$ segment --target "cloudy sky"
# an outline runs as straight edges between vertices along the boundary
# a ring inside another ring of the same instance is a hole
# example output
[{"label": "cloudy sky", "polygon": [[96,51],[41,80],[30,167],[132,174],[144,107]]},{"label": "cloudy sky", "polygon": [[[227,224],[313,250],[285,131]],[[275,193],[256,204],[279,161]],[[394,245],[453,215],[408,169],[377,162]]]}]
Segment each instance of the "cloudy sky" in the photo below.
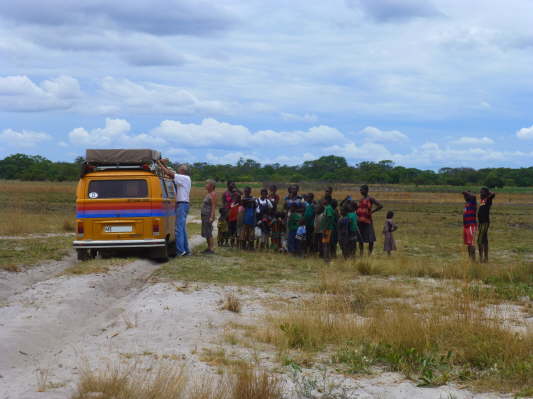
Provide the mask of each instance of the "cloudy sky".
[{"label": "cloudy sky", "polygon": [[288,1],[98,0],[19,0],[0,3],[0,157],[19,152],[43,155],[53,160],[72,160],[87,148],[155,147],[174,160],[233,163],[241,157],[262,161],[295,164],[327,154],[344,155],[352,164],[364,160],[390,159],[401,165],[433,169],[445,166],[532,166],[533,153],[533,0],[374,0]]}]

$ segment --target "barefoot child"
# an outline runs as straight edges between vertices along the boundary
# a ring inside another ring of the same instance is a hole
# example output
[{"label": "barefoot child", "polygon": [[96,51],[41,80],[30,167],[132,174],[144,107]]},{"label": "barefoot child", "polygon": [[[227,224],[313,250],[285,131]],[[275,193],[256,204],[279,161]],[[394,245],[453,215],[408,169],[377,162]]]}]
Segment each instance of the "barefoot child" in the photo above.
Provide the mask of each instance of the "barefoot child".
[{"label": "barefoot child", "polygon": [[228,235],[230,239],[230,243],[231,247],[238,247],[239,245],[238,231],[237,227],[241,196],[237,193],[233,193],[232,198],[232,202],[231,202],[228,214]]},{"label": "barefoot child", "polygon": [[274,212],[278,211],[277,210],[278,205],[280,201],[280,197],[277,193],[277,187],[276,185],[272,185],[269,187],[269,191],[268,198],[271,202],[273,206]]},{"label": "barefoot child", "polygon": [[307,236],[306,231],[306,222],[305,220],[302,216],[299,221],[299,224],[296,232],[295,241],[295,254],[298,256],[302,256],[305,254],[306,248],[306,240]]},{"label": "barefoot child", "polygon": [[463,213],[463,237],[464,243],[467,247],[467,251],[469,256],[471,260],[475,261],[476,253],[474,244],[477,227],[476,215],[477,205],[476,199],[475,195],[468,191],[464,191],[463,194],[465,202]]},{"label": "barefoot child", "polygon": [[323,231],[322,223],[324,208],[322,205],[319,204],[316,206],[314,223],[313,246],[314,250],[319,256],[319,257],[323,257],[322,239],[322,235]]},{"label": "barefoot child", "polygon": [[355,251],[355,236],[352,232],[351,225],[351,221],[348,215],[349,208],[346,206],[341,207],[341,216],[338,221],[337,226],[338,239],[342,254],[345,260],[352,257]]},{"label": "barefoot child", "polygon": [[241,203],[244,208],[242,231],[240,236],[241,240],[242,248],[252,250],[254,249],[254,235],[256,223],[256,199],[252,196],[252,192],[251,187],[246,187],[242,198]]},{"label": "barefoot child", "polygon": [[302,219],[302,215],[297,211],[299,206],[295,203],[291,203],[289,210],[290,210],[290,214],[288,219],[287,228],[288,232],[287,237],[287,247],[289,253],[293,254],[297,254],[296,241],[296,236],[298,228],[300,224],[300,219]]},{"label": "barefoot child", "polygon": [[478,245],[479,257],[481,263],[488,263],[488,233],[490,222],[490,210],[492,203],[493,198],[496,197],[494,193],[490,192],[488,188],[484,187],[480,191],[480,202],[478,210],[478,237],[477,241]]},{"label": "barefoot child", "polygon": [[396,246],[393,234],[393,232],[397,230],[397,225],[393,222],[394,212],[388,211],[386,215],[386,220],[384,224],[383,230],[384,240],[384,251],[387,252],[387,255],[390,256],[392,251],[396,250]]},{"label": "barefoot child", "polygon": [[336,215],[331,203],[333,201],[329,198],[325,198],[323,201],[324,209],[323,216],[321,221],[322,239],[322,244],[324,260],[328,263],[331,259],[331,252],[332,234],[336,227]]},{"label": "barefoot child", "polygon": [[283,251],[282,242],[282,237],[284,233],[284,229],[285,225],[284,223],[285,215],[283,212],[275,212],[275,216],[272,221],[271,226],[271,247],[276,251]]},{"label": "barefoot child", "polygon": [[219,210],[219,215],[217,227],[218,232],[217,239],[217,243],[219,247],[228,246],[229,234],[228,236],[229,231],[228,220],[227,221],[228,215],[228,208],[222,207]]}]

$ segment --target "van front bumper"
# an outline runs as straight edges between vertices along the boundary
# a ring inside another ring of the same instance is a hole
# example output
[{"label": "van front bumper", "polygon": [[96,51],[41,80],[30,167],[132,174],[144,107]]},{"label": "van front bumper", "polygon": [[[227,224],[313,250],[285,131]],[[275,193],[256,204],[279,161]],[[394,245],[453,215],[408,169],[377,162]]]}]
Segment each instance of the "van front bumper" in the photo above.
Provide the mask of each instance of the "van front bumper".
[{"label": "van front bumper", "polygon": [[163,247],[166,245],[166,241],[163,239],[148,239],[144,240],[79,240],[73,241],[73,247],[77,249],[82,248],[129,248],[152,247]]}]

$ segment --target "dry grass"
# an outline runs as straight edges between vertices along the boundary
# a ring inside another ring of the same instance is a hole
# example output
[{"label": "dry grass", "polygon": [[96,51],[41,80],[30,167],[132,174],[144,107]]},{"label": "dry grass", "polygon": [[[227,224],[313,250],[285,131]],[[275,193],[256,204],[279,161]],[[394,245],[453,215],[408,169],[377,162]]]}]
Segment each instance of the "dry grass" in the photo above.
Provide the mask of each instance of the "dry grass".
[{"label": "dry grass", "polygon": [[236,313],[240,313],[241,311],[241,303],[238,297],[232,292],[231,292],[227,294],[226,294],[223,305],[222,309],[227,310]]},{"label": "dry grass", "polygon": [[1,180],[0,185],[0,221],[0,235],[15,235],[37,233],[60,233],[66,231],[74,231],[75,196],[76,182],[26,182]]},{"label": "dry grass", "polygon": [[192,378],[187,374],[182,366],[161,362],[148,368],[142,367],[138,363],[128,366],[111,366],[99,371],[84,370],[72,399],[205,399],[281,399],[283,388],[281,380],[276,376],[249,365],[243,365],[230,370],[219,378],[203,376]]},{"label": "dry grass", "polygon": [[[365,293],[355,289],[351,294],[343,290],[341,295],[322,294],[310,301],[302,301],[297,305],[290,306],[284,311],[267,317],[267,328],[258,327],[254,334],[261,341],[273,344],[283,353],[292,352],[333,352],[332,361],[346,368],[347,372],[368,372],[371,366],[382,366],[395,371],[399,371],[425,385],[441,384],[453,380],[466,382],[475,387],[515,392],[530,389],[533,378],[533,331],[522,334],[513,332],[496,315],[488,316],[469,296],[459,294],[452,296],[441,294],[428,297],[424,295],[405,301],[392,300],[386,290],[380,295],[378,287]],[[402,293],[391,291],[392,296]]]}]

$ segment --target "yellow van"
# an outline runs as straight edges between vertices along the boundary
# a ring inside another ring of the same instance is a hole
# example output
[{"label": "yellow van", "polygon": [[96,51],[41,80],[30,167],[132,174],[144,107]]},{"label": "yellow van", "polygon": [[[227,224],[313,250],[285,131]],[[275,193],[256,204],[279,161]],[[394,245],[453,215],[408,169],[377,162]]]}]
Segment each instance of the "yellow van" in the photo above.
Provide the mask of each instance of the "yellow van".
[{"label": "yellow van", "polygon": [[[149,158],[156,158],[159,153],[149,150],[87,150],[86,163],[76,190],[76,239],[73,243],[80,261],[93,258],[98,254],[105,255],[117,249],[146,248],[146,254],[155,259],[164,260],[176,255],[175,234],[175,199],[176,195],[174,183],[157,171],[156,160]],[[148,156],[135,157],[125,162],[124,152],[135,152],[144,151]],[[118,158],[112,154],[118,151],[122,151],[119,161],[109,162],[110,154],[113,161]],[[106,151],[105,157],[100,156]],[[95,157],[95,151],[100,155]]]}]

